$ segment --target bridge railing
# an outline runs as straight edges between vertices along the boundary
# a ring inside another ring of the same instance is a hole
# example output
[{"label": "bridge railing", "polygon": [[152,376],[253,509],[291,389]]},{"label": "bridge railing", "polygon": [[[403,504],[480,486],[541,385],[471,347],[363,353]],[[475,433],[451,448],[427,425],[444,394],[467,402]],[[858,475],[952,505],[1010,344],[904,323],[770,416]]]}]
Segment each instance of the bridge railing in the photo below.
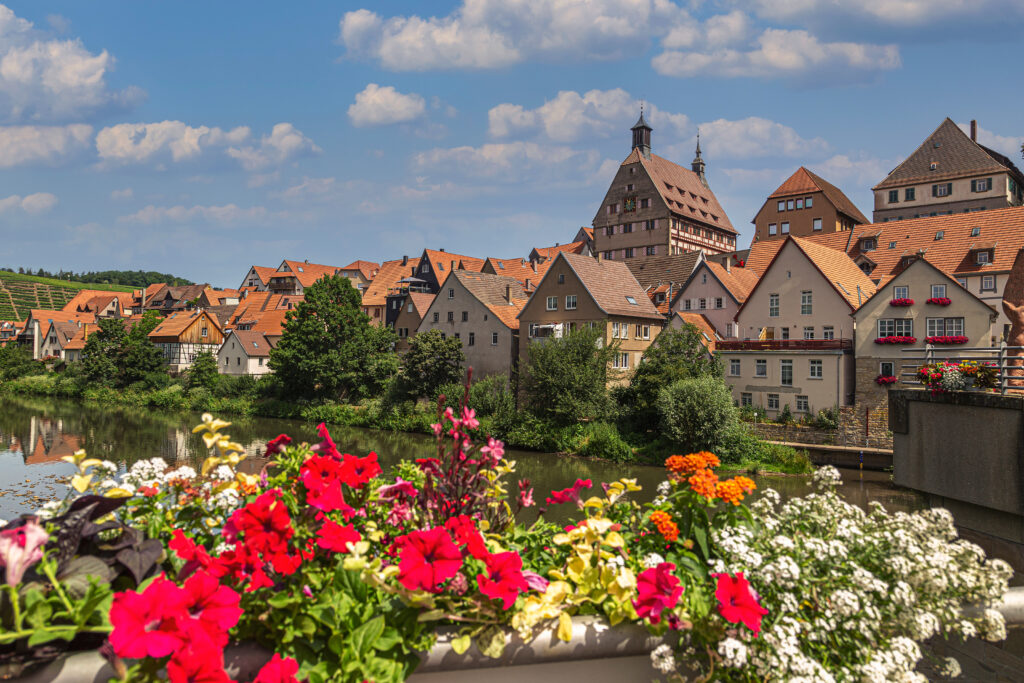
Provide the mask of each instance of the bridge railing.
[{"label": "bridge railing", "polygon": [[899,376],[902,384],[921,384],[917,377],[917,371],[922,366],[944,361],[972,361],[989,364],[995,368],[997,373],[997,386],[1000,394],[1005,394],[1009,385],[1009,370],[1013,368],[1024,369],[1024,346],[1008,346],[1004,341],[997,346],[987,347],[970,347],[927,344],[924,348],[901,349],[902,361]]}]

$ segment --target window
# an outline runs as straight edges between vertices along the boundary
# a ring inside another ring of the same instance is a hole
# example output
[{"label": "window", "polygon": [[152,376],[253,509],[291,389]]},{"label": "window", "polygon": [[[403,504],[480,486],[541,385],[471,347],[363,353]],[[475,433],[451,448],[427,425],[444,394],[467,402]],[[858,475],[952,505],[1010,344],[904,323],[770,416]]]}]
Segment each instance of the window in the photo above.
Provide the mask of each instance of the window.
[{"label": "window", "polygon": [[224,360],[225,364],[225,366],[228,366],[230,361],[230,359],[226,357]]},{"label": "window", "polygon": [[631,223],[625,223],[622,227],[622,232],[625,233],[632,233],[633,231],[633,224]]},{"label": "window", "polygon": [[620,369],[628,369],[629,365],[629,354],[624,352],[620,353],[616,353],[614,357],[613,367]]},{"label": "window", "polygon": [[730,359],[729,372],[730,376],[741,376],[741,363],[740,359]]},{"label": "window", "polygon": [[407,312],[412,314],[414,306],[412,303],[409,303],[407,308]]},{"label": "window", "polygon": [[888,203],[897,203],[899,200],[899,190],[890,190],[888,193]]},{"label": "window", "polygon": [[790,230],[790,223],[788,222],[782,222],[781,225],[781,234],[789,234]]},{"label": "window", "polygon": [[779,294],[769,294],[769,317],[779,317],[780,311],[780,305]]},{"label": "window", "polygon": [[447,321],[450,322],[454,322],[454,312],[450,310],[447,314]]},{"label": "window", "polygon": [[626,295],[625,298],[627,302],[631,305],[638,305],[636,300],[633,296]]},{"label": "window", "polygon": [[606,235],[609,236],[613,236],[615,233],[615,226],[607,226],[606,231]]},{"label": "window", "polygon": [[796,409],[797,412],[805,412],[805,413],[809,411],[809,405],[808,396],[804,395],[797,395],[795,399]]},{"label": "window", "polygon": [[893,299],[904,299],[909,298],[909,287],[905,286],[895,286],[893,289]]},{"label": "window", "polygon": [[623,257],[626,258],[632,258],[634,255],[634,248],[625,248],[627,249],[623,249]]},{"label": "window", "polygon": [[650,325],[643,325],[642,328],[642,338],[645,340],[649,340],[651,337],[651,329]]},{"label": "window", "polygon": [[620,323],[616,322],[612,322],[612,338],[619,338]]},{"label": "window", "polygon": [[970,236],[975,237],[980,236],[980,227],[973,227],[971,230]]},{"label": "window", "polygon": [[769,224],[768,229],[769,235],[776,235],[777,233],[777,224],[773,223]]},{"label": "window", "polygon": [[992,178],[985,179],[971,180],[971,192],[985,192],[992,189]]},{"label": "window", "polygon": [[981,291],[995,291],[995,276],[991,275],[983,275],[982,278]]},{"label": "window", "polygon": [[777,206],[777,211],[781,212],[785,210],[786,203],[783,199],[782,201],[778,201]]},{"label": "window", "polygon": [[833,326],[823,326],[823,333],[822,338],[827,340],[831,340],[835,338],[834,335],[834,330]]},{"label": "window", "polygon": [[942,284],[938,285],[931,285],[931,298],[944,298],[946,295],[946,285]]},{"label": "window", "polygon": [[689,299],[685,299],[683,303],[684,303],[684,310],[689,311],[691,310],[691,300]]},{"label": "window", "polygon": [[915,188],[906,188],[904,194],[904,201],[911,201],[915,200]]},{"label": "window", "polygon": [[498,345],[499,336],[497,332],[492,332],[491,337],[491,345]]},{"label": "window", "polygon": [[546,310],[551,311],[557,310],[557,296],[548,296],[546,299]]},{"label": "window", "polygon": [[565,276],[563,272],[558,274],[558,278],[557,280],[558,284],[564,284],[565,280]]},{"label": "window", "polygon": [[891,361],[881,361],[879,368],[879,374],[886,377],[895,376],[895,362]]},{"label": "window", "polygon": [[[204,327],[201,330],[201,336],[203,337],[207,337],[208,335],[208,328]],[[55,338],[54,341],[56,341]]]},{"label": "window", "polygon": [[979,265],[988,264],[991,260],[991,255],[990,251],[986,250],[980,250],[976,252],[976,263]]},{"label": "window", "polygon": [[822,218],[813,218],[813,231],[822,231]]},{"label": "window", "polygon": [[614,258],[614,252],[612,251],[605,251],[603,254],[605,259],[609,260],[613,260]]},{"label": "window", "polygon": [[813,295],[811,291],[801,291],[801,315],[808,315],[812,314],[813,306]]},{"label": "window", "polygon": [[439,322],[439,312],[434,312],[433,315],[433,322],[435,323]]},{"label": "window", "polygon": [[706,299],[704,298],[700,298],[699,300],[699,304],[698,309],[702,310],[706,309]]},{"label": "window", "polygon": [[780,360],[780,370],[781,384],[784,386],[792,386],[793,382],[793,371],[792,360]]},{"label": "window", "polygon": [[945,318],[945,335],[959,336],[964,334],[964,320],[961,316],[957,318]]},{"label": "window", "polygon": [[782,327],[781,330],[781,339],[783,340],[787,340],[790,338],[790,334],[789,329],[788,327]]},{"label": "window", "polygon": [[803,209],[803,206],[804,200],[801,198],[797,199],[796,198],[795,207],[797,209]]},{"label": "window", "polygon": [[450,288],[449,287],[448,294],[448,298],[449,300],[454,299],[454,289]]},{"label": "window", "polygon": [[748,406],[752,406],[752,394],[744,391],[741,395],[741,406],[747,407]]},{"label": "window", "polygon": [[612,215],[618,213],[618,204],[616,203],[608,205],[607,210],[607,214]]},{"label": "window", "polygon": [[778,410],[779,406],[779,394],[768,393],[767,398],[767,405],[768,409],[774,410]]},{"label": "window", "polygon": [[566,295],[565,300],[565,310],[575,310],[577,307],[577,295]]},{"label": "window", "polygon": [[649,246],[647,247],[646,248],[646,255],[650,256],[655,255],[657,255],[658,246]]},{"label": "window", "polygon": [[806,197],[805,200],[805,207],[808,208],[812,208],[813,206],[813,197]]},{"label": "window", "polygon": [[945,329],[945,320],[942,318],[927,318],[926,322],[927,334],[929,336],[940,336],[946,334]]},{"label": "window", "polygon": [[879,319],[877,325],[878,331],[877,335],[879,338],[893,336],[895,327],[893,319]]},{"label": "window", "polygon": [[723,297],[716,297],[715,300],[715,307],[716,309],[720,309],[724,308],[724,301]]},{"label": "window", "polygon": [[468,314],[467,310],[462,312],[461,321],[464,322],[468,322]]},{"label": "window", "polygon": [[897,319],[880,319],[878,322],[878,337],[897,336],[913,336],[913,320],[909,318],[899,318]]},{"label": "window", "polygon": [[823,379],[823,361],[819,360],[813,359],[809,361],[809,378],[814,379]]},{"label": "window", "polygon": [[793,210],[794,208],[794,201],[792,200],[787,200],[786,206],[787,210]]},{"label": "window", "polygon": [[946,183],[944,184],[940,184],[932,185],[932,196],[937,197],[942,197],[949,196],[952,192],[952,183]]},{"label": "window", "polygon": [[640,199],[640,208],[645,209],[645,208],[649,208],[650,204],[650,200],[647,198],[642,198],[644,199]]},{"label": "window", "polygon": [[626,191],[628,192],[632,192],[634,189],[634,184],[631,183],[626,185]]},{"label": "window", "polygon": [[967,289],[968,283],[966,278],[957,278],[957,281],[959,285],[966,289]]},{"label": "window", "polygon": [[635,339],[641,339],[641,326],[638,322],[635,327]]},{"label": "window", "polygon": [[868,251],[876,249],[876,240],[873,238],[864,238],[861,243],[861,251]]},{"label": "window", "polygon": [[814,333],[814,326],[805,326],[803,329],[803,338],[806,340],[812,340],[815,338]]},{"label": "window", "polygon": [[460,334],[461,333],[458,332],[454,333],[454,337],[456,340],[460,340],[461,338]]},{"label": "window", "polygon": [[767,377],[767,360],[755,360],[755,377]]}]

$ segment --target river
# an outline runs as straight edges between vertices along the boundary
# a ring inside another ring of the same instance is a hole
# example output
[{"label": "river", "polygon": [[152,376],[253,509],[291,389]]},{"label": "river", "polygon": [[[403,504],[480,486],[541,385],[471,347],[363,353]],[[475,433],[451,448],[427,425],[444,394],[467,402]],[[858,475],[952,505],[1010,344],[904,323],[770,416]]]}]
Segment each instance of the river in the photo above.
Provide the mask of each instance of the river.
[{"label": "river", "polygon": [[[190,432],[201,416],[193,413],[171,413],[41,398],[0,398],[0,520],[35,510],[48,500],[66,495],[67,487],[60,482],[75,470],[60,458],[84,448],[90,456],[129,466],[137,460],[160,456],[170,463],[197,465],[207,454],[200,437]],[[595,485],[625,477],[636,478],[644,490],[639,494],[643,500],[653,497],[657,484],[664,479],[664,471],[659,467],[627,465],[534,452],[509,450],[505,457],[516,462],[516,478],[529,479],[540,503],[550,490],[568,487],[578,478],[592,479]],[[432,454],[435,441],[426,435],[388,432],[348,427],[333,427],[330,433],[341,451],[361,455],[376,451],[383,466]],[[889,473],[845,469],[841,491],[848,501],[865,507],[869,501],[879,501],[889,510],[908,510],[923,506],[917,494],[891,485]],[[247,461],[248,469],[258,469],[261,463],[258,457],[269,440],[284,432],[298,441],[318,442],[314,426],[300,421],[263,418],[237,418],[225,430],[255,458]],[[772,487],[785,498],[810,492],[806,476],[755,476],[758,488]]]}]

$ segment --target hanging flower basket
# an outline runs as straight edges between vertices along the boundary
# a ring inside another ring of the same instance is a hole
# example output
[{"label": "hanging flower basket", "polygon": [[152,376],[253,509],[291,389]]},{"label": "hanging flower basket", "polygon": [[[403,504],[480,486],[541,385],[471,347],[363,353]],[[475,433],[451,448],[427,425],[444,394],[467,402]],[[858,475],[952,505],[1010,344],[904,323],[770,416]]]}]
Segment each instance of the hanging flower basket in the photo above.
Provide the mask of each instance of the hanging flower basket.
[{"label": "hanging flower basket", "polygon": [[896,376],[888,375],[879,375],[875,380],[877,384],[882,386],[894,384],[899,380]]},{"label": "hanging flower basket", "polygon": [[905,336],[891,335],[893,336],[880,337],[875,339],[875,343],[878,344],[907,345],[916,343],[916,337],[910,336]]},{"label": "hanging flower basket", "polygon": [[914,300],[909,298],[895,298],[890,301],[890,305],[896,307],[908,307],[914,305]]},{"label": "hanging flower basket", "polygon": [[933,305],[944,306],[948,306],[952,303],[950,298],[946,297],[933,297],[926,300],[926,304]]},{"label": "hanging flower basket", "polygon": [[944,335],[940,336],[930,336],[926,337],[927,344],[944,345],[956,345],[965,344],[969,341],[968,337],[961,335]]}]

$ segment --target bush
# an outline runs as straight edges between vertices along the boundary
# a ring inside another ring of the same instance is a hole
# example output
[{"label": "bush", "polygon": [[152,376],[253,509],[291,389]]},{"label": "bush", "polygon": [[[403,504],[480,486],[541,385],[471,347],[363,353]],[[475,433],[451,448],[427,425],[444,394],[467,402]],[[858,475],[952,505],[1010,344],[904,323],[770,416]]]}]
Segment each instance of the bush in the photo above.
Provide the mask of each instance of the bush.
[{"label": "bush", "polygon": [[588,424],[585,428],[582,446],[578,451],[579,455],[586,457],[598,458],[618,462],[632,462],[635,458],[633,450],[621,437],[614,425],[602,422]]},{"label": "bush", "polygon": [[251,375],[220,375],[216,386],[214,390],[217,395],[227,397],[248,397],[252,398],[257,396],[259,384],[257,378]]},{"label": "bush", "polygon": [[491,416],[497,414],[503,410],[515,410],[515,396],[509,385],[509,380],[507,376],[499,374],[494,374],[477,381],[473,382],[470,389],[470,404],[477,412],[478,416]]},{"label": "bush", "polygon": [[839,426],[839,411],[838,406],[833,406],[832,408],[819,410],[813,419],[812,425],[817,428],[825,430],[837,430]]},{"label": "bush", "polygon": [[528,344],[528,358],[523,377],[523,387],[527,404],[534,415],[546,421],[559,425],[568,425],[586,418],[600,418],[606,414],[609,402],[606,384],[608,366],[618,348],[617,344],[602,345],[603,330],[586,328],[572,331],[561,337],[551,337]]},{"label": "bush", "polygon": [[775,421],[779,424],[786,425],[792,424],[794,421],[793,416],[788,403],[787,402],[779,413]]},{"label": "bush", "polygon": [[665,434],[685,453],[707,450],[717,452],[725,436],[737,421],[737,411],[733,404],[729,388],[721,379],[707,376],[697,378],[680,380],[659,392],[657,406]]},{"label": "bush", "polygon": [[207,351],[196,355],[191,366],[186,372],[186,387],[191,390],[201,388],[211,392],[216,388],[219,382],[219,374],[217,360],[213,353]]}]

